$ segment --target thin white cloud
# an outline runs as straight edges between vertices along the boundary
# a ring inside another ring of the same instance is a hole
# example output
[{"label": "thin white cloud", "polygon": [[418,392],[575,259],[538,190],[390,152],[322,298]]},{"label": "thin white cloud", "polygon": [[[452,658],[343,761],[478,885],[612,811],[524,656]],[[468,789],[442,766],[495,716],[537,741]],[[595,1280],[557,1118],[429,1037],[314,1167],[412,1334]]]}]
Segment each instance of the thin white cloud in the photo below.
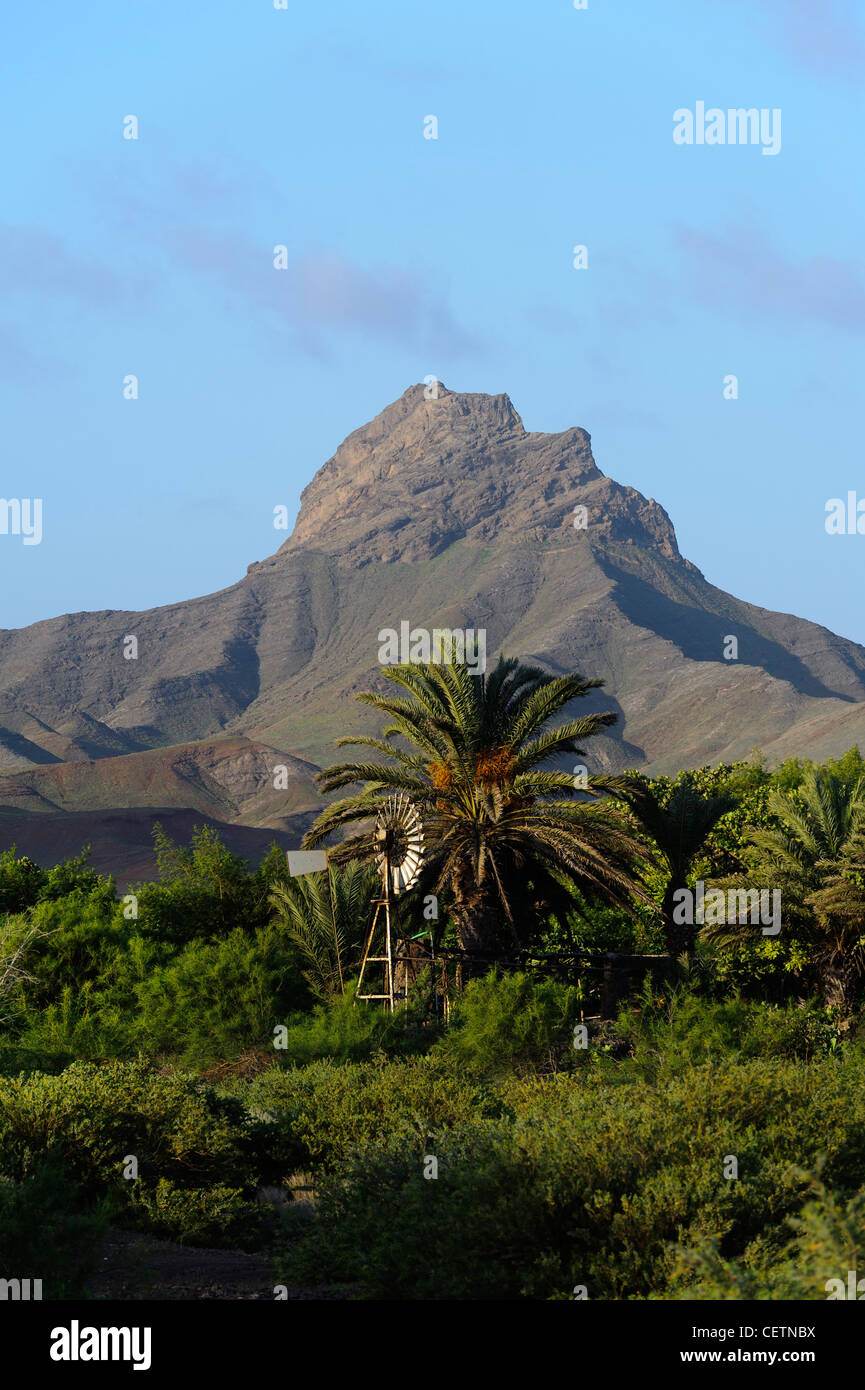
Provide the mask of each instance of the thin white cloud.
[{"label": "thin white cloud", "polygon": [[[761,7],[768,19],[771,31],[777,34],[788,53],[805,68],[824,77],[854,81],[861,78],[865,72],[865,32],[861,0],[761,0]],[[748,0],[748,9],[754,3]]]},{"label": "thin white cloud", "polygon": [[120,274],[102,261],[82,257],[60,237],[37,228],[0,223],[0,292],[10,295],[20,291],[45,295],[50,298],[68,298],[98,308],[111,306],[144,289],[144,282],[139,274]]},{"label": "thin white cloud", "polygon": [[761,233],[750,227],[731,227],[721,238],[692,228],[676,228],[676,240],[685,257],[694,296],[715,308],[733,307],[750,318],[793,324],[812,322],[852,332],[865,330],[865,284],[859,265],[831,256],[813,257],[797,262],[787,259],[772,246]]},{"label": "thin white cloud", "polygon": [[161,242],[175,262],[186,270],[216,277],[225,290],[261,312],[276,316],[294,331],[301,346],[315,355],[327,355],[328,340],[336,333],[349,331],[387,341],[406,350],[455,355],[476,349],[479,343],[455,320],[439,287],[416,273],[390,267],[364,267],[329,249],[290,258],[286,269],[274,268],[273,248],[236,236],[213,238],[190,229],[167,232]]}]

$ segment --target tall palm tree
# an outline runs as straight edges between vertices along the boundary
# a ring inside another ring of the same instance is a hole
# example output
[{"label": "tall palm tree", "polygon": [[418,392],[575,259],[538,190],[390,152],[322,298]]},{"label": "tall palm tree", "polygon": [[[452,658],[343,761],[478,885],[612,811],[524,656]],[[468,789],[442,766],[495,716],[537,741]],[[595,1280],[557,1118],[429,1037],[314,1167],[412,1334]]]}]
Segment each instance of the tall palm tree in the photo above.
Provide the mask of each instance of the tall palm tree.
[{"label": "tall palm tree", "polygon": [[548,766],[563,755],[584,756],[580,744],[616,721],[615,712],[593,713],[550,727],[551,722],[567,706],[603,683],[574,674],[555,677],[538,668],[501,658],[490,675],[471,674],[464,664],[409,664],[387,668],[383,674],[408,694],[361,693],[356,697],[391,720],[381,738],[363,736],[340,738],[338,745],[361,745],[384,761],[347,762],[328,767],[318,777],[325,793],[363,783],[363,790],[328,806],[304,840],[310,847],[348,826],[369,823],[331,852],[333,859],[366,858],[376,852],[370,824],[387,796],[403,790],[425,822],[426,881],[438,892],[448,891],[462,949],[479,956],[493,954],[525,941],[533,924],[514,917],[514,886],[519,880],[554,889],[563,877],[590,895],[626,905],[633,888],[633,865],[643,855],[639,843],[608,806],[593,804],[602,793],[620,789],[620,779],[588,776],[584,795],[578,798],[574,775]]},{"label": "tall palm tree", "polygon": [[303,973],[315,995],[323,1001],[345,991],[346,976],[355,963],[355,954],[368,918],[373,898],[380,889],[377,877],[370,867],[355,862],[341,866],[330,864],[327,871],[302,876],[274,884],[268,897],[276,916],[299,949],[306,966]]},{"label": "tall palm tree", "polygon": [[675,894],[687,886],[687,878],[692,865],[717,822],[736,806],[736,798],[726,793],[713,796],[700,795],[685,775],[676,785],[669,796],[656,784],[640,777],[633,789],[626,793],[625,798],[642,827],[655,844],[669,872],[661,906],[667,950],[673,958],[694,953],[697,926],[693,923],[677,923],[674,919]]},{"label": "tall palm tree", "polygon": [[[826,770],[809,767],[798,790],[788,795],[773,788],[768,800],[768,811],[779,822],[776,829],[752,829],[746,855],[749,885],[778,889],[781,895],[783,929],[806,943],[817,970],[827,1003],[846,1001],[859,966],[855,953],[858,937],[856,896],[859,891],[855,877],[863,871],[865,810],[865,779],[850,781]],[[703,929],[706,937],[739,941],[747,933],[735,922]]]}]

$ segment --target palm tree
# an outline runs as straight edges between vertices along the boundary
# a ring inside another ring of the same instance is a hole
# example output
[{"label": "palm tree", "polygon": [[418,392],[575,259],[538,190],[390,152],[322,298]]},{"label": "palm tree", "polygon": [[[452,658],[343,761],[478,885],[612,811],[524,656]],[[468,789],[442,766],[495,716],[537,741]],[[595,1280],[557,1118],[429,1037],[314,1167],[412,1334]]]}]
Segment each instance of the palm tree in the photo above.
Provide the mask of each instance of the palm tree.
[{"label": "palm tree", "polygon": [[807,897],[822,887],[828,865],[835,864],[855,829],[861,813],[865,780],[847,781],[830,772],[812,766],[806,769],[801,786],[789,796],[774,789],[769,795],[768,810],[779,822],[778,829],[754,830],[751,835],[750,871],[771,877],[773,886],[779,888],[788,905],[787,917],[793,913],[802,924],[811,920],[806,904]]},{"label": "palm tree", "polygon": [[658,785],[641,777],[625,797],[642,827],[655,844],[669,873],[661,906],[667,950],[673,958],[694,953],[697,927],[693,922],[677,923],[674,919],[675,894],[686,887],[689,871],[709,835],[719,820],[736,806],[736,798],[727,793],[711,796],[700,795],[685,774],[668,796]]},{"label": "palm tree", "polygon": [[307,967],[303,972],[314,994],[323,1001],[345,991],[346,976],[355,962],[354,956],[375,895],[379,890],[377,877],[368,866],[349,862],[344,868],[330,863],[327,871],[306,875],[274,884],[269,895],[270,904],[289,937],[298,947]]},{"label": "palm tree", "polygon": [[838,1007],[846,1013],[850,1011],[858,983],[865,971],[865,825],[860,822],[847,840],[836,863],[818,860],[818,868],[827,871],[823,886],[806,900],[813,909],[819,929],[816,953],[825,1004]]},{"label": "palm tree", "polygon": [[[806,770],[801,786],[789,796],[773,788],[768,800],[768,811],[779,822],[776,829],[752,829],[747,857],[749,883],[780,890],[784,928],[804,940],[810,949],[827,1003],[846,1003],[862,961],[859,945],[860,930],[865,929],[865,893],[857,879],[865,870],[865,778],[851,781],[813,766]],[[741,939],[745,933],[735,922],[704,929],[706,937],[731,940]]]},{"label": "palm tree", "polygon": [[562,877],[591,896],[626,905],[633,888],[633,865],[644,853],[623,822],[605,806],[593,804],[602,793],[621,789],[620,778],[586,777],[585,795],[578,798],[573,774],[548,767],[563,755],[584,756],[580,744],[616,721],[615,712],[593,713],[549,728],[550,722],[569,704],[603,683],[574,674],[555,677],[538,668],[501,658],[490,675],[471,674],[464,664],[408,664],[386,668],[385,676],[408,695],[363,692],[356,697],[392,720],[380,738],[362,736],[341,738],[338,745],[359,745],[374,751],[383,761],[349,762],[328,767],[318,777],[326,793],[364,782],[363,790],[328,806],[303,842],[312,847],[342,828],[366,821],[366,827],[331,850],[333,859],[367,858],[376,851],[370,824],[387,796],[405,791],[422,816],[425,832],[426,884],[449,894],[461,948],[479,957],[500,952],[524,941],[533,924],[514,917],[515,885],[531,880],[541,898],[554,896]]}]

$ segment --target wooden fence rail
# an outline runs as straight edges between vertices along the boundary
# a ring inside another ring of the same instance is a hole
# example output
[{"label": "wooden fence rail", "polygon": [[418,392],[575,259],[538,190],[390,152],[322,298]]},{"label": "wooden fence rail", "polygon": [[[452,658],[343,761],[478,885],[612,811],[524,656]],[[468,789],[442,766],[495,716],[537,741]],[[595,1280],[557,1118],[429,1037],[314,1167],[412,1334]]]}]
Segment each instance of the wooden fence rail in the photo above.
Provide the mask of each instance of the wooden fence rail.
[{"label": "wooden fence rail", "polygon": [[467,976],[477,975],[494,966],[508,972],[519,971],[560,980],[586,989],[587,1000],[590,992],[600,994],[601,1017],[614,1018],[619,1006],[649,974],[655,981],[668,981],[674,973],[674,964],[667,955],[641,955],[617,952],[535,952],[527,949],[504,956],[468,952],[454,947],[433,952],[413,946],[407,951],[398,949],[395,956],[396,973],[401,980],[403,996],[424,969],[430,968],[436,1000],[440,999],[445,1018],[449,1016],[452,993],[462,993]]}]

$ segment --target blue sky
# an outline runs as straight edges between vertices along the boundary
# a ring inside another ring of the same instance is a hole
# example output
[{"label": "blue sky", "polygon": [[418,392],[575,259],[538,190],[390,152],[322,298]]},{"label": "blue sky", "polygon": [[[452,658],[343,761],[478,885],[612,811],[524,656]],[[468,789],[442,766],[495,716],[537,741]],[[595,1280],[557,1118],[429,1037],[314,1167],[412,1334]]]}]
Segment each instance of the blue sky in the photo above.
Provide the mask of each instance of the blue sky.
[{"label": "blue sky", "polygon": [[[52,0],[8,13],[2,23],[0,90],[3,172],[0,212],[0,365],[3,439],[0,496],[44,499],[43,543],[0,534],[0,626],[13,627],[78,609],[151,607],[226,587],[286,538],[272,527],[276,504],[296,510],[301,489],[347,434],[430,373],[454,390],[508,392],[529,430],[589,429],[599,468],[666,506],[684,552],[715,584],[762,606],[798,613],[865,643],[861,603],[865,537],[825,534],[826,500],[865,488],[862,442],[865,212],[862,175],[865,5],[837,0],[660,0],[594,0],[581,12],[568,0],[440,0],[434,7],[387,0],[273,7],[273,0],[151,0],[138,6]],[[781,108],[783,141],[777,157],[747,146],[675,146],[672,112],[700,101],[719,107]],[[588,245],[589,269],[573,270],[573,245]],[[739,400],[723,399],[725,375],[739,377]],[[122,139],[125,116],[138,116],[139,140]],[[139,377],[139,400],[122,399],[127,374]],[[289,270],[272,269],[276,244],[288,247]],[[423,139],[424,117],[437,116],[438,140]]]}]

